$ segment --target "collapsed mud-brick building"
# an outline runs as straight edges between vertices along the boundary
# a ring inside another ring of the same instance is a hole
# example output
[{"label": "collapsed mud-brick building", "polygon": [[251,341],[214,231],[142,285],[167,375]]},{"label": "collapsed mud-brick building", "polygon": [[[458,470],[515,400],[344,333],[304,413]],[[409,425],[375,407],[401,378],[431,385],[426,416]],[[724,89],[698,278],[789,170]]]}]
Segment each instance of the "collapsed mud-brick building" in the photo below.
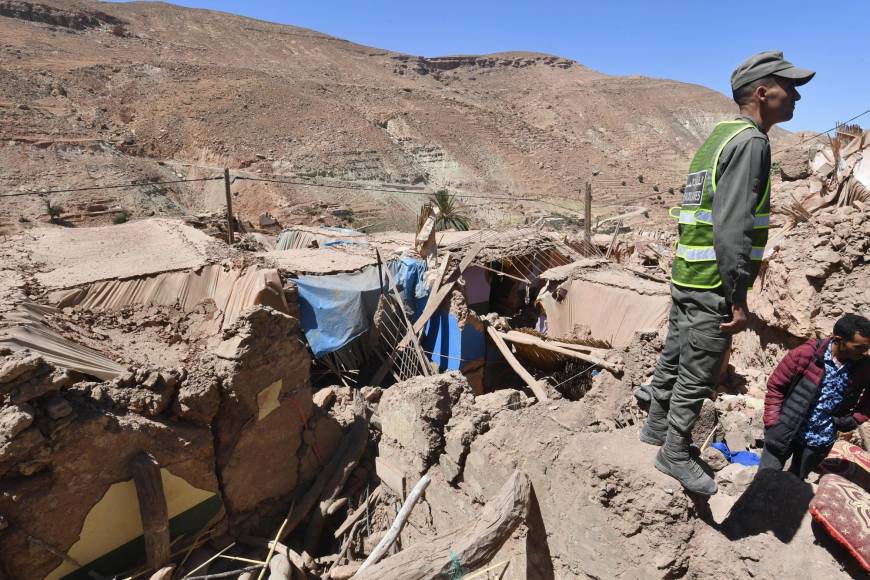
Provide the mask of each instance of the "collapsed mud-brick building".
[{"label": "collapsed mud-brick building", "polygon": [[[764,378],[786,348],[807,334],[825,333],[836,314],[829,302],[860,309],[868,303],[863,287],[848,283],[864,273],[864,210],[858,199],[845,208],[822,208],[786,226],[750,299],[758,316],[751,331],[737,339],[716,400],[706,404],[694,436],[724,491],[706,507],[696,504],[651,467],[655,450],[636,442],[636,429],[644,417],[633,391],[647,381],[663,341],[669,301],[665,237],[637,235],[624,251],[580,253],[568,235],[531,228],[505,231],[436,232],[424,215],[417,233],[364,234],[347,228],[298,227],[246,235],[234,246],[178,221],[148,220],[103,228],[31,230],[13,241],[12,268],[0,278],[0,397],[0,568],[9,578],[133,576],[172,562],[176,578],[234,571],[266,563],[294,578],[455,577],[476,572],[503,578],[775,576],[796,565],[818,577],[852,574],[850,559],[819,540],[807,509],[815,483],[773,482],[789,501],[751,486],[755,469],[727,460],[712,444],[727,443],[733,451],[757,452],[763,436],[760,420]],[[807,271],[806,284],[788,273],[805,266],[802,256],[819,254],[818,270]]]}]

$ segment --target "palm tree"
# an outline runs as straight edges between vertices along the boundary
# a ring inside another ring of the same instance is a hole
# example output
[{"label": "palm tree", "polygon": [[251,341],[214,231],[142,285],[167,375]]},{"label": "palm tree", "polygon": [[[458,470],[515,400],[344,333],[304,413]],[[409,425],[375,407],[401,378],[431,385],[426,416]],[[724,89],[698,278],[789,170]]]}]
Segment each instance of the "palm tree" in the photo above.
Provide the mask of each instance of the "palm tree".
[{"label": "palm tree", "polygon": [[439,229],[453,228],[459,231],[465,231],[469,230],[469,217],[459,209],[455,195],[450,195],[447,190],[441,189],[429,198],[431,202],[440,212],[436,222],[436,228]]}]

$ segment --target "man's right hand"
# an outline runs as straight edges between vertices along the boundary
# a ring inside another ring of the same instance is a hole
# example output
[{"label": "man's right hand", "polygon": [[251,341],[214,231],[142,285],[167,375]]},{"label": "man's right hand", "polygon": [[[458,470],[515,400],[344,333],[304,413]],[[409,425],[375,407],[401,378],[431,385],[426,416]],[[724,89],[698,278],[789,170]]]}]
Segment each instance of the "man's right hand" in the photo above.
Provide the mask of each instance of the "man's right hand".
[{"label": "man's right hand", "polygon": [[735,334],[745,329],[748,324],[749,313],[746,303],[736,303],[732,305],[732,318],[730,322],[720,324],[720,330],[729,334]]}]

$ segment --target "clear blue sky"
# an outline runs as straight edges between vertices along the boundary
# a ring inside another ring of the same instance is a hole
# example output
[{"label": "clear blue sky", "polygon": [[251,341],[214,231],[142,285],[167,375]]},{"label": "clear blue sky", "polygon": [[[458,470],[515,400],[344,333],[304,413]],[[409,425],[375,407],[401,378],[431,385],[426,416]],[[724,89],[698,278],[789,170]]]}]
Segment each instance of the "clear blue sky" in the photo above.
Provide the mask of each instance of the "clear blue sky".
[{"label": "clear blue sky", "polygon": [[[584,1],[446,0],[413,1],[359,0],[334,1],[328,0],[180,0],[176,4],[234,13],[264,20],[308,28],[365,45],[423,56],[487,53],[518,50],[542,52],[567,57],[606,74],[655,76],[700,84],[730,95],[729,76],[736,65],[757,51],[779,49],[796,65],[818,71],[815,79],[801,90],[803,98],[786,129],[820,131],[870,108],[870,43],[866,32],[870,26],[870,3],[866,0],[719,2],[679,0]],[[870,127],[870,113],[857,121]]]}]

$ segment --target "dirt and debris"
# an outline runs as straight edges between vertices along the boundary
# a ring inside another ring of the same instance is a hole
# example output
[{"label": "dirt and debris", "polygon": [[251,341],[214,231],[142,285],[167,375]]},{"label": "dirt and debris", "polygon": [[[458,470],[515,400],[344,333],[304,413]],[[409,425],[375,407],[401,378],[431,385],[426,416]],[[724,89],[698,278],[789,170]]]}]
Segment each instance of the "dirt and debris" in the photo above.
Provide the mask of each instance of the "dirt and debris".
[{"label": "dirt and debris", "polygon": [[[413,237],[356,235],[359,243],[264,252],[263,247],[222,249],[181,229],[168,244],[195,250],[182,262],[142,268],[119,255],[95,273],[71,270],[61,277],[43,261],[24,294],[33,302],[5,313],[0,382],[0,483],[7,492],[0,504],[4,542],[27,556],[0,555],[3,567],[15,575],[61,577],[79,566],[119,573],[140,568],[144,553],[124,557],[123,546],[98,541],[93,521],[124,527],[140,513],[122,499],[136,487],[128,469],[135,454],[148,451],[162,470],[171,530],[187,521],[193,537],[170,536],[198,550],[203,563],[236,540],[223,556],[261,562],[286,513],[285,529],[270,566],[324,578],[350,577],[385,537],[392,546],[364,575],[393,569],[427,543],[447,542],[458,527],[472,536],[486,504],[514,474],[532,490],[513,531],[489,546],[489,565],[505,566],[503,578],[610,577],[642,571],[642,577],[698,577],[725,570],[733,577],[766,576],[796,560],[825,577],[844,573],[839,555],[813,543],[808,514],[791,522],[791,544],[766,536],[733,537],[732,529],[764,525],[736,519],[733,508],[751,492],[756,468],[732,463],[716,446],[723,444],[732,452],[760,453],[765,372],[747,361],[772,361],[791,322],[771,322],[736,344],[716,398],[706,403],[693,437],[723,490],[708,506],[697,505],[652,468],[651,451],[635,439],[644,414],[633,391],[650,379],[664,340],[668,296],[665,284],[611,258],[576,258],[557,237],[468,233],[434,252],[427,276],[410,274],[404,291],[382,293],[368,323],[370,330],[326,362],[311,355],[303,321],[311,300],[299,287],[300,275],[326,281],[386,267],[388,260],[423,261],[413,253]],[[378,385],[366,384],[373,371],[361,362],[381,363],[373,348],[402,348],[413,361],[412,340],[383,340],[416,330],[402,321],[423,311],[434,323],[420,327],[417,345],[429,368],[399,362]],[[752,296],[757,305],[785,299],[767,283],[791,254],[782,243],[767,266],[765,284]],[[390,537],[397,510],[422,478],[431,480],[401,532]],[[844,267],[844,253],[813,291],[832,292],[837,277],[860,273],[860,258]],[[409,307],[404,298],[417,292],[426,283],[442,302]],[[238,561],[219,556],[196,573],[239,570]],[[803,229],[828,213],[795,225],[783,238],[801,244]],[[25,271],[37,263],[32,251],[12,254]],[[47,346],[59,340],[76,355],[61,359]],[[767,339],[767,354],[752,352],[752,340]],[[146,236],[169,230],[162,224],[137,229]],[[513,358],[510,365],[493,341],[497,335]],[[143,244],[143,254],[164,252],[162,244]],[[760,569],[755,554],[777,551]],[[91,373],[118,364],[102,381]],[[64,530],[54,529],[47,518],[63,518]],[[80,236],[86,246],[97,238],[93,232]],[[369,254],[372,245],[383,251],[381,261]],[[29,248],[30,238],[18,237],[16,246]],[[823,326],[821,311],[806,319]],[[859,213],[832,222],[852,224]],[[387,314],[383,301],[398,301]],[[756,325],[767,322],[761,306]],[[791,316],[806,315],[792,304]]]},{"label": "dirt and debris", "polygon": [[[665,81],[609,78],[563,58],[518,53],[481,57],[419,58],[379,52],[311,33],[209,13],[164,6],[0,1],[9,74],[0,79],[1,117],[17,127],[0,145],[10,191],[0,227],[0,576],[15,578],[132,577],[224,577],[325,578],[777,578],[799,569],[812,578],[862,577],[854,559],[811,523],[808,507],[819,484],[740,463],[761,453],[766,378],[785,351],[808,337],[827,335],[838,316],[870,308],[868,133],[858,126],[840,127],[828,142],[778,133],[771,236],[760,277],[750,296],[751,328],[736,337],[716,393],[704,405],[692,438],[722,490],[708,502],[697,501],[652,467],[655,450],[636,439],[645,412],[634,391],[649,382],[665,337],[675,230],[665,210],[678,200],[687,157],[727,105],[719,95]],[[440,231],[430,192],[445,187],[474,230]],[[576,191],[577,172],[595,176],[595,224],[563,190]],[[607,136],[624,118],[625,101],[654,122],[634,129],[628,146]],[[560,112],[543,102],[578,92],[596,115]],[[695,112],[663,115],[656,107],[663,91],[681,103],[690,92]],[[291,33],[307,57],[290,67],[273,59]],[[247,41],[242,49],[214,53],[207,29]],[[30,196],[27,192],[121,183],[134,187]],[[553,95],[515,98],[517,86],[555,86]],[[294,110],[265,124],[249,110],[272,111],[276,102]],[[506,192],[480,205],[460,195],[474,190]],[[544,163],[529,155],[530,146],[556,152]],[[202,81],[216,74],[230,83],[221,89]],[[540,199],[515,201],[508,196],[528,190]],[[851,439],[866,447],[866,427]],[[230,167],[229,194],[219,173]],[[565,211],[554,215],[551,195]]]}]

